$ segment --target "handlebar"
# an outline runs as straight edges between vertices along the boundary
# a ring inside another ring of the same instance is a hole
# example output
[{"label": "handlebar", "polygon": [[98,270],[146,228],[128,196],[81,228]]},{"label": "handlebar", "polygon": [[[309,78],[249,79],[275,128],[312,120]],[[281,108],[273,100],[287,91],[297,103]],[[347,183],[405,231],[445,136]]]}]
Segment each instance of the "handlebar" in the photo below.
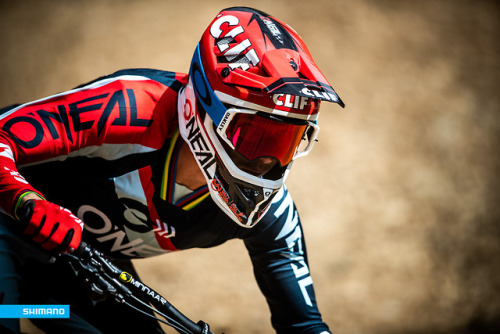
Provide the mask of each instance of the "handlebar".
[{"label": "handlebar", "polygon": [[[70,265],[76,276],[83,277],[89,289],[89,293],[94,300],[102,300],[111,297],[121,303],[123,303],[148,316],[152,317],[176,329],[179,333],[188,334],[213,334],[209,329],[209,325],[202,321],[195,323],[179,311],[162,296],[154,290],[129,273],[120,269],[109,259],[100,252],[84,242],[82,242],[77,250],[70,254],[59,254],[58,260],[64,259]],[[147,311],[151,311],[166,319],[164,320],[152,314]]]}]

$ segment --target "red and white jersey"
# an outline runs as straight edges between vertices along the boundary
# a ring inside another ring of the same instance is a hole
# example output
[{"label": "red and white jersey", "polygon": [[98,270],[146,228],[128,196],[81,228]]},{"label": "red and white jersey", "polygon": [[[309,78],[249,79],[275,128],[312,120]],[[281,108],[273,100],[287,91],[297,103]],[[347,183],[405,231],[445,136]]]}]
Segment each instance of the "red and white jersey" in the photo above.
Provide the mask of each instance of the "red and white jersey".
[{"label": "red and white jersey", "polygon": [[67,92],[62,93],[9,109],[1,109],[0,118],[0,207],[6,213],[12,215],[20,195],[28,191],[41,192],[30,185],[18,171],[18,167],[81,156],[98,157],[108,160],[113,160],[136,153],[150,152],[161,149],[177,127],[176,100],[177,92],[185,83],[187,78],[185,74],[147,70],[125,70]]}]

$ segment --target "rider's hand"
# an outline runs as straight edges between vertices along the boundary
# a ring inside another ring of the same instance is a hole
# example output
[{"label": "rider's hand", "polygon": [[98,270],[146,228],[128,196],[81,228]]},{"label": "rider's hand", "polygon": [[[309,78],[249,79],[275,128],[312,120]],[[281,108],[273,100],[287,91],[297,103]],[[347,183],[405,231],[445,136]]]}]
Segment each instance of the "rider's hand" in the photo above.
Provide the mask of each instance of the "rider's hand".
[{"label": "rider's hand", "polygon": [[28,225],[24,231],[24,233],[29,236],[36,242],[40,244],[45,249],[60,252],[71,252],[79,246],[84,225],[82,221],[74,215],[67,209],[45,200],[27,200],[18,210],[18,214],[20,221]]}]

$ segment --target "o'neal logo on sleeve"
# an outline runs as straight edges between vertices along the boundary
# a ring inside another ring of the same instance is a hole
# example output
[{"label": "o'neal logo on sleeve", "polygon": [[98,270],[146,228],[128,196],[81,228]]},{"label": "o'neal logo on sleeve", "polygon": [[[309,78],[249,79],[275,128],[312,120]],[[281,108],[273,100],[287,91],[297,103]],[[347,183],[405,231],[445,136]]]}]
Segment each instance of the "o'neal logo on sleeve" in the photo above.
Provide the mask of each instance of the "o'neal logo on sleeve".
[{"label": "o'neal logo on sleeve", "polygon": [[22,147],[28,149],[34,148],[41,144],[45,137],[56,141],[62,137],[73,144],[75,140],[74,135],[80,132],[90,130],[95,130],[98,138],[109,123],[113,110],[119,114],[112,121],[111,126],[147,127],[151,124],[151,119],[143,119],[138,117],[136,97],[133,89],[106,92],[66,104],[49,104],[37,106],[27,106],[29,111],[6,120],[1,129],[7,133]]}]

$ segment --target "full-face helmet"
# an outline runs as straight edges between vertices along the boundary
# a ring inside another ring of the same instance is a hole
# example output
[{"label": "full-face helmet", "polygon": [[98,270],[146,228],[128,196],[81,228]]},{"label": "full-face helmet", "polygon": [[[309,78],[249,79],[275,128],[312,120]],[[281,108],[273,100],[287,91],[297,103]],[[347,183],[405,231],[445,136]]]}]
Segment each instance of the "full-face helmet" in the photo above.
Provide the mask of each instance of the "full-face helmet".
[{"label": "full-face helmet", "polygon": [[315,64],[304,42],[292,28],[272,16],[254,9],[243,7],[235,7],[222,10],[205,31],[194,53],[191,64],[188,83],[179,95],[179,122],[181,135],[190,147],[207,181],[212,198],[221,209],[238,224],[245,227],[253,227],[268,210],[274,196],[283,185],[294,159],[306,155],[312,148],[319,130],[317,123],[320,101],[327,101],[344,104]]}]

